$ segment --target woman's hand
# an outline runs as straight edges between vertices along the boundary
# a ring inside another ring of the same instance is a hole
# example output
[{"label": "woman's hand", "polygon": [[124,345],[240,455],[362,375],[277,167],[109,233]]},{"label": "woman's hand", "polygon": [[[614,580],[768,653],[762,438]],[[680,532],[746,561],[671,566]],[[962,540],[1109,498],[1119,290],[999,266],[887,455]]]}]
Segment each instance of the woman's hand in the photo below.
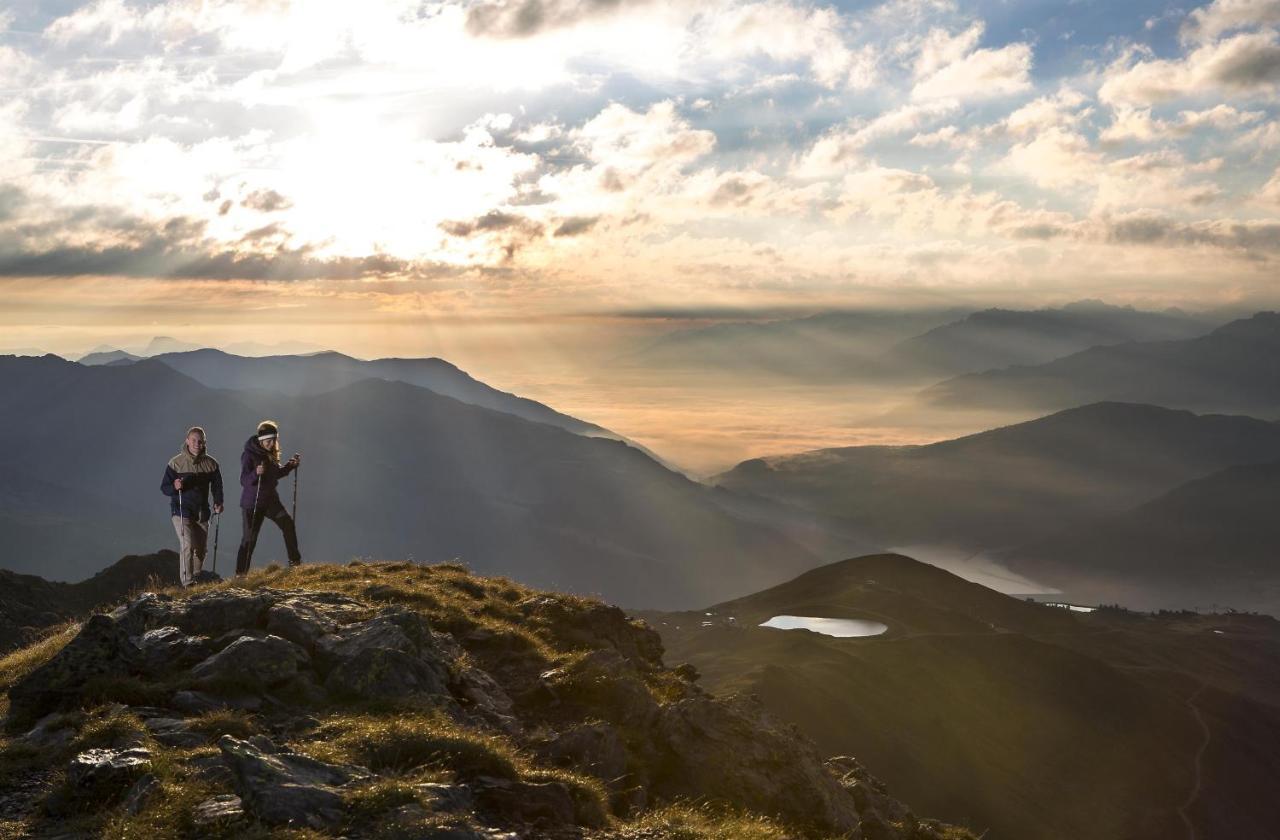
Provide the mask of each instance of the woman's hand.
[{"label": "woman's hand", "polygon": [[265,464],[259,464],[255,469],[256,474],[260,476],[265,473]]},{"label": "woman's hand", "polygon": [[289,461],[288,464],[297,467],[300,463],[301,457],[300,453],[295,453]]}]

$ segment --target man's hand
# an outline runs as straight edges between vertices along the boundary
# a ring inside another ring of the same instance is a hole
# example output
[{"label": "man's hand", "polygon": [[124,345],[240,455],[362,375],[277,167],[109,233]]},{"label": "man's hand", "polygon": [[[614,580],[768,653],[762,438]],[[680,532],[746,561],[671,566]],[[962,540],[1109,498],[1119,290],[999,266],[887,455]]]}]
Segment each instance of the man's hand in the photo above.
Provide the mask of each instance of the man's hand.
[{"label": "man's hand", "polygon": [[213,512],[215,515],[219,515],[223,513],[223,509],[224,509],[222,504],[213,504]]},{"label": "man's hand", "polygon": [[265,464],[259,464],[255,469],[256,474],[260,476],[265,473]]},{"label": "man's hand", "polygon": [[173,485],[175,489],[181,491],[183,488],[183,482],[180,478],[174,480]]}]

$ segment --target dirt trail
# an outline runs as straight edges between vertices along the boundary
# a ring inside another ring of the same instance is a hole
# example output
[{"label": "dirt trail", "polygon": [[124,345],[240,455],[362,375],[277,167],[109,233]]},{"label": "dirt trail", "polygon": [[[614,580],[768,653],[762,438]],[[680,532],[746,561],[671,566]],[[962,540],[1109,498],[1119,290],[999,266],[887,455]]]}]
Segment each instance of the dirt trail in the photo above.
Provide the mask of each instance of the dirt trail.
[{"label": "dirt trail", "polygon": [[1200,728],[1203,736],[1201,744],[1195,755],[1193,777],[1194,783],[1185,800],[1178,808],[1178,812],[1187,830],[1188,840],[1198,840],[1197,832],[1189,816],[1188,811],[1200,794],[1202,786],[1202,759],[1212,740],[1212,733],[1195,701],[1206,688],[1206,684],[1202,683],[1187,699],[1186,703]]}]

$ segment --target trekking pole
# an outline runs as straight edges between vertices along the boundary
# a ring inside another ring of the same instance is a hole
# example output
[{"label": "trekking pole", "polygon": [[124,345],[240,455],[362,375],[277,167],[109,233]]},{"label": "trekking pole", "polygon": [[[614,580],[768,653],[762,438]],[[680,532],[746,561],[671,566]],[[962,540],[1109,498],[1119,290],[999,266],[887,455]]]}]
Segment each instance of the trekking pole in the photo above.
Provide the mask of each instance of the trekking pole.
[{"label": "trekking pole", "polygon": [[294,469],[293,495],[292,510],[292,517],[294,520],[296,526],[296,517],[298,489],[298,475],[300,468],[300,464],[297,464]]},{"label": "trekking pole", "polygon": [[213,557],[213,566],[212,570],[216,575],[217,569],[218,540],[220,525],[221,513],[218,513],[215,525],[215,535]]},{"label": "trekking pole", "polygon": [[[256,527],[257,523],[256,518],[256,509],[258,505],[262,475],[257,475],[255,482],[255,493],[249,528],[250,543],[249,544],[249,553],[246,559],[246,566],[251,565],[252,552],[256,547],[256,538],[257,534]],[[245,568],[246,575],[249,568]],[[239,568],[236,573],[239,574]]]},{"label": "trekking pole", "polygon": [[180,585],[182,582],[182,573],[186,568],[185,564],[186,560],[185,556],[187,552],[186,545],[186,541],[185,524],[183,516],[183,496],[181,486],[179,486],[178,491],[179,506],[178,517],[178,528],[180,539]]}]

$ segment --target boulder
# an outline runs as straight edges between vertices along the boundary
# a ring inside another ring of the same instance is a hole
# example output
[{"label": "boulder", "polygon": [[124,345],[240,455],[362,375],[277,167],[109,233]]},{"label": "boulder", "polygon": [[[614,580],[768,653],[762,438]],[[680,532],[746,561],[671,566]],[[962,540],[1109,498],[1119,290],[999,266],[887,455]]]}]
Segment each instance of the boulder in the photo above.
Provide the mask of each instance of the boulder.
[{"label": "boulder", "polygon": [[772,718],[758,703],[735,697],[731,702],[697,695],[665,706],[652,731],[652,740],[659,753],[657,765],[663,769],[652,781],[653,792],[662,797],[718,800],[756,813],[776,814],[797,825],[808,825],[835,834],[855,831],[861,819],[853,797],[826,768],[815,748],[794,726],[784,726]]},{"label": "boulder", "polygon": [[63,713],[56,712],[44,716],[27,732],[13,741],[14,745],[20,745],[36,750],[54,751],[68,745],[76,736],[75,718]]},{"label": "boulder", "polygon": [[464,785],[441,783],[422,783],[414,786],[414,790],[429,809],[434,812],[462,812],[469,811],[473,806],[473,797],[470,789]]},{"label": "boulder", "polygon": [[217,743],[233,775],[235,787],[241,798],[243,807],[260,820],[269,824],[321,829],[340,823],[344,813],[342,786],[371,778],[372,774],[366,768],[329,764],[301,755],[283,751],[265,752],[252,744],[225,734]]},{"label": "boulder", "polygon": [[139,666],[141,670],[153,674],[189,667],[207,658],[213,651],[210,640],[205,637],[188,635],[177,627],[171,625],[148,630],[132,639],[139,651]]},{"label": "boulder", "polygon": [[318,639],[315,645],[317,659],[323,671],[328,671],[324,687],[337,696],[370,699],[395,697],[416,694],[448,695],[451,676],[449,663],[427,622],[418,614],[403,610],[390,610],[374,618],[349,625]]},{"label": "boulder", "polygon": [[554,764],[583,772],[613,786],[619,786],[627,777],[629,758],[627,750],[615,727],[602,723],[590,723],[572,727],[562,732],[555,734],[538,749],[539,754]]},{"label": "boulder", "polygon": [[662,667],[663,647],[659,634],[642,621],[631,619],[618,607],[597,602],[586,602],[548,595],[540,595],[522,601],[518,606],[520,612],[545,630],[558,645],[573,648],[611,648],[638,668],[645,669]]},{"label": "boulder", "polygon": [[139,636],[151,629],[171,624],[173,616],[181,610],[181,604],[171,596],[148,592],[142,594],[111,612],[110,616],[122,626],[130,636]]},{"label": "boulder", "polygon": [[[607,648],[593,651],[567,665],[542,673],[543,688],[534,694],[547,694],[556,702],[577,713],[581,717],[594,717],[627,728],[644,729],[658,715],[658,706],[646,684],[629,661],[614,649]],[[527,705],[538,700],[528,694],[524,699]]]},{"label": "boulder", "polygon": [[193,715],[225,709],[235,709],[245,711],[256,711],[262,707],[261,697],[256,694],[249,694],[230,696],[218,696],[200,691],[182,690],[175,693],[169,704],[175,709]]},{"label": "boulder", "polygon": [[269,633],[285,638],[309,650],[313,649],[318,639],[337,630],[342,620],[350,618],[368,609],[356,601],[338,593],[296,593],[276,603],[268,610],[266,628]]},{"label": "boulder", "polygon": [[[531,826],[544,830],[562,828],[579,824],[574,799],[567,786],[560,782],[533,783],[480,775],[471,782],[477,811],[500,825]],[[604,816],[600,813],[598,820],[590,821],[596,826],[604,824]]]},{"label": "boulder", "polygon": [[151,753],[143,748],[136,747],[122,750],[110,749],[93,749],[82,752],[75,756],[68,765],[63,796],[48,804],[53,811],[63,811],[67,805],[118,801],[131,789],[138,779],[149,772],[152,766]]},{"label": "boulder", "polygon": [[162,789],[162,785],[154,775],[148,773],[138,779],[125,796],[121,806],[122,810],[129,815],[138,815],[147,805]]},{"label": "boulder", "polygon": [[217,687],[234,687],[252,691],[265,690],[297,678],[300,668],[309,664],[309,658],[306,652],[296,644],[277,636],[268,635],[262,638],[243,636],[218,653],[212,656],[190,669],[197,685],[206,689]]},{"label": "boulder", "polygon": [[162,745],[178,748],[192,748],[204,745],[208,742],[208,738],[204,735],[191,729],[190,725],[185,719],[162,717],[153,717],[145,720],[144,725],[153,738]]},{"label": "boulder", "polygon": [[97,678],[128,675],[136,666],[140,655],[125,629],[113,617],[99,613],[88,620],[74,639],[48,661],[14,684],[9,691],[10,714],[20,720],[33,720],[55,710],[64,709],[77,704],[88,681]]},{"label": "boulder", "polygon": [[230,822],[242,817],[243,812],[241,797],[229,794],[215,796],[203,801],[192,810],[192,820],[196,826],[208,826],[219,823]]},{"label": "boulder", "polygon": [[265,626],[268,611],[280,596],[277,592],[266,590],[252,592],[241,589],[234,588],[199,594],[187,600],[173,622],[187,632],[210,636],[215,636],[232,630]]}]

